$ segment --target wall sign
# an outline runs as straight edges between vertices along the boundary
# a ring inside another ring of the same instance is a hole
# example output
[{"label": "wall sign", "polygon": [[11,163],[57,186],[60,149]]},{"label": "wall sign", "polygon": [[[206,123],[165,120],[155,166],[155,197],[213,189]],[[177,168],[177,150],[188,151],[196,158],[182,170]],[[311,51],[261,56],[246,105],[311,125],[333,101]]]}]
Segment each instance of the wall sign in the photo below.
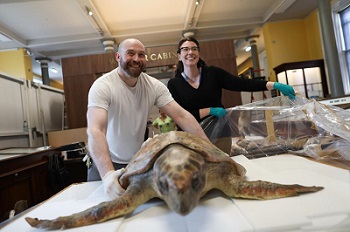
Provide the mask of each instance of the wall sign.
[{"label": "wall sign", "polygon": [[146,53],[147,67],[155,67],[171,65],[176,64],[178,63],[177,50],[177,46],[175,45],[171,45],[167,46],[153,47],[146,48]]}]

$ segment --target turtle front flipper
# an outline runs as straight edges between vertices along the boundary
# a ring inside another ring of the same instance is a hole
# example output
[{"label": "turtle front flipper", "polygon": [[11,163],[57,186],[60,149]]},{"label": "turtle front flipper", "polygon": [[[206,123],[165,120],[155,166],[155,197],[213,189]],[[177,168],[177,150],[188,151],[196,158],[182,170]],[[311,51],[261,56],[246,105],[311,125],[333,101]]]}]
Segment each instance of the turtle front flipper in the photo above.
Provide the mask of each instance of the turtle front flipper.
[{"label": "turtle front flipper", "polygon": [[102,222],[119,217],[126,214],[130,213],[140,205],[146,202],[150,199],[156,196],[156,194],[153,189],[149,186],[147,180],[142,182],[134,185],[134,184],[129,185],[129,186],[123,195],[112,201],[104,202],[78,213],[73,214],[68,216],[59,217],[55,219],[51,220],[43,220],[35,218],[26,217],[25,220],[33,227],[47,230],[64,229],[89,225]]},{"label": "turtle front flipper", "polygon": [[253,181],[237,180],[231,185],[225,185],[228,187],[222,189],[228,196],[232,197],[252,199],[258,199],[262,200],[282,198],[296,196],[305,193],[317,192],[323,189],[323,187],[313,186],[304,186],[296,184],[291,185],[287,185],[275,183],[264,181]]},{"label": "turtle front flipper", "polygon": [[43,220],[35,218],[26,217],[25,220],[33,227],[47,230],[64,229],[83,226],[89,225],[101,222],[114,218],[121,216],[130,212],[135,208],[129,207],[125,207],[131,203],[128,198],[122,196],[114,200],[107,202],[103,202],[97,205],[87,209],[81,212],[66,216],[59,217],[55,219],[51,220]]}]

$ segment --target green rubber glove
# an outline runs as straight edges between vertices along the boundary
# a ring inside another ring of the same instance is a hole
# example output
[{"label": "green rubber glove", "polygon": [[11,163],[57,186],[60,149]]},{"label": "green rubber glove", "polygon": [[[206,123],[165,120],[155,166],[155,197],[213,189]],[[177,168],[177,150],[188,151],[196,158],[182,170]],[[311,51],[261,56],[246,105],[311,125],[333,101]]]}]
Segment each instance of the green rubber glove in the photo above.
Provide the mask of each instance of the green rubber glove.
[{"label": "green rubber glove", "polygon": [[223,108],[219,107],[211,107],[210,110],[210,115],[217,116],[215,117],[221,118],[226,115],[227,111]]},{"label": "green rubber glove", "polygon": [[291,99],[295,99],[295,93],[293,87],[289,85],[284,84],[277,82],[275,82],[273,86],[273,88],[279,90],[282,94],[287,96]]}]

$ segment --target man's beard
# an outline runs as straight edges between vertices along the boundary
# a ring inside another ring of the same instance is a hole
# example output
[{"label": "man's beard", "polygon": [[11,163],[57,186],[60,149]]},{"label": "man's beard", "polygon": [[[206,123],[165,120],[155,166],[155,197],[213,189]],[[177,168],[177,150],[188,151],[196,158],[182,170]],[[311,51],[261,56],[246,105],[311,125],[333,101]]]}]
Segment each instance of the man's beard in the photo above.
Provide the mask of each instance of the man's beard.
[{"label": "man's beard", "polygon": [[[145,69],[145,64],[141,62],[133,62],[135,61],[125,62],[122,58],[120,61],[120,65],[123,70],[131,77],[132,77],[136,78],[140,76],[141,72]],[[134,63],[134,66],[140,65],[139,66],[138,68],[134,67],[131,66],[133,66],[132,63]]]}]

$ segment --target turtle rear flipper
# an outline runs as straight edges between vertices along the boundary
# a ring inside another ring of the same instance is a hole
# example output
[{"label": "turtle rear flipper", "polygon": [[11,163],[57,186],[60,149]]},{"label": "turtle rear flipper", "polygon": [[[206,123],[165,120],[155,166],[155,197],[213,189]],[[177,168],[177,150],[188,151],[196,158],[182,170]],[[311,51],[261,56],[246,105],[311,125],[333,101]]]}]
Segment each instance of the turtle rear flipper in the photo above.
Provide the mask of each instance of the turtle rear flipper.
[{"label": "turtle rear flipper", "polygon": [[295,184],[291,185],[287,185],[269,182],[267,181],[249,181],[239,180],[241,181],[236,181],[233,185],[229,186],[223,190],[228,196],[233,197],[264,200],[282,198],[296,196],[305,193],[317,192],[323,189],[323,187],[313,186],[304,186]]}]

